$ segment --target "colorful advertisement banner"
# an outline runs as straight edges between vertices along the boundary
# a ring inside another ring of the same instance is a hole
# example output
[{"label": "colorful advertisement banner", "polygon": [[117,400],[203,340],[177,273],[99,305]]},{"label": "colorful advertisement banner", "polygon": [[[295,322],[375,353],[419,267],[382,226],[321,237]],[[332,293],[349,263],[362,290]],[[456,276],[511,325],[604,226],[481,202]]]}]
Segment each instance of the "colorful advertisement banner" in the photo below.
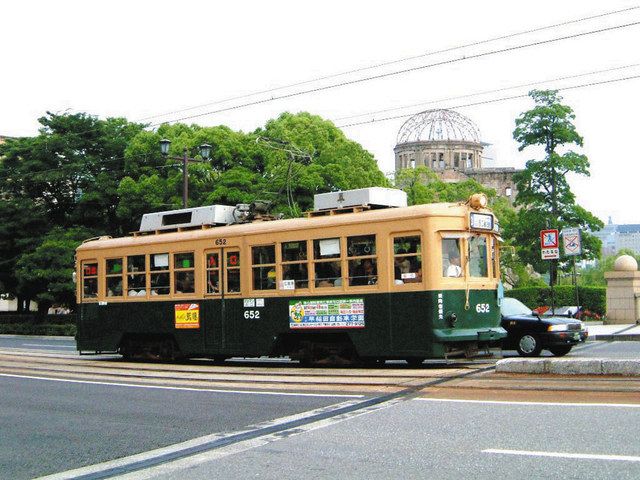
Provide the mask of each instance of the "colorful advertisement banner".
[{"label": "colorful advertisement banner", "polygon": [[199,315],[199,304],[175,304],[175,329],[196,329],[200,328]]},{"label": "colorful advertisement banner", "polygon": [[289,305],[289,321],[291,329],[347,328],[365,328],[364,301],[362,298],[349,298],[347,299],[328,299],[306,300],[290,300]]}]

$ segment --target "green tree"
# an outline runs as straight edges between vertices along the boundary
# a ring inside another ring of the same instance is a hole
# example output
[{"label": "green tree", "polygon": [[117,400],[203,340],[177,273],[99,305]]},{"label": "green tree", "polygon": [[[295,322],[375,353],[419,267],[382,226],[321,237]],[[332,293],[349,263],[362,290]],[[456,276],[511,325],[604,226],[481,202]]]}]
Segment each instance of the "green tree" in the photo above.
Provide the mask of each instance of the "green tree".
[{"label": "green tree", "polygon": [[[471,179],[459,182],[442,182],[432,170],[425,166],[417,166],[419,167],[403,169],[396,173],[394,186],[403,190],[407,193],[407,198],[409,205],[442,202],[465,202],[473,193],[485,193],[492,205],[497,201],[496,190],[484,186],[475,180]],[[503,201],[499,201],[499,205],[504,205]]]},{"label": "green tree", "polygon": [[124,172],[124,150],[130,139],[142,129],[142,125],[130,123],[123,119],[100,120],[87,114],[48,114],[38,120],[42,126],[37,136],[12,139],[0,146],[0,214],[3,220],[0,227],[0,280],[2,291],[18,297],[19,305],[44,291],[35,288],[35,282],[20,281],[17,274],[18,264],[23,257],[33,252],[53,227],[72,229],[77,226],[85,228],[90,236],[103,233],[116,234],[121,232],[116,212],[118,201],[117,189]]},{"label": "green tree", "polygon": [[537,271],[546,271],[550,268],[551,284],[555,284],[557,276],[557,262],[541,261],[539,246],[539,231],[546,228],[580,227],[583,232],[583,258],[598,258],[600,250],[600,241],[586,232],[601,229],[604,224],[588,211],[576,204],[574,195],[571,191],[567,178],[568,173],[589,176],[589,162],[586,156],[566,148],[572,145],[582,146],[584,140],[577,132],[573,123],[575,116],[571,108],[560,103],[562,99],[555,90],[534,90],[529,93],[535,103],[535,107],[524,113],[515,121],[516,127],[513,133],[514,139],[520,143],[519,150],[535,146],[542,147],[544,151],[544,158],[540,160],[529,160],[526,164],[525,169],[514,176],[518,191],[515,204],[522,207],[518,212],[518,217],[513,226],[513,236],[518,247],[518,254],[522,260],[534,266]]},{"label": "green tree", "polygon": [[[294,215],[312,207],[314,194],[327,191],[389,185],[372,155],[358,144],[346,138],[342,132],[330,122],[308,113],[284,113],[252,133],[236,132],[224,126],[202,128],[195,125],[162,125],[157,132],[143,131],[133,138],[126,152],[127,166],[133,172],[142,172],[140,176],[129,175],[120,182],[118,212],[121,222],[132,225],[145,212],[181,207],[182,174],[181,165],[174,160],[164,159],[159,155],[158,141],[163,137],[171,140],[171,155],[181,155],[185,147],[191,156],[196,155],[199,144],[208,143],[213,147],[210,161],[189,164],[189,206],[197,206],[217,203],[226,204],[249,203],[257,199],[272,201],[273,212]],[[307,152],[309,157],[291,157],[291,151]]]},{"label": "green tree", "polygon": [[20,290],[25,296],[38,301],[38,312],[45,313],[52,304],[59,304],[69,306],[75,306],[75,286],[73,282],[74,260],[75,250],[82,241],[91,234],[88,230],[81,228],[64,229],[60,227],[56,227],[47,233],[40,244],[33,251],[22,255],[16,265],[16,275]]}]

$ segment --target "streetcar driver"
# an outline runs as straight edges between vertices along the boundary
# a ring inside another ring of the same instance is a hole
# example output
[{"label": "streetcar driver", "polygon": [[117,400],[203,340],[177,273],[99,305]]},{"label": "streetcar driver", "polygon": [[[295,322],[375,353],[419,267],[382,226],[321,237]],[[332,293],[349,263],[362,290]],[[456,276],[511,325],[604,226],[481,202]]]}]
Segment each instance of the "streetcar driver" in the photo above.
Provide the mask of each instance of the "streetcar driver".
[{"label": "streetcar driver", "polygon": [[456,251],[449,253],[449,265],[446,270],[445,275],[447,277],[460,277],[462,274],[462,269],[460,265],[460,256]]}]

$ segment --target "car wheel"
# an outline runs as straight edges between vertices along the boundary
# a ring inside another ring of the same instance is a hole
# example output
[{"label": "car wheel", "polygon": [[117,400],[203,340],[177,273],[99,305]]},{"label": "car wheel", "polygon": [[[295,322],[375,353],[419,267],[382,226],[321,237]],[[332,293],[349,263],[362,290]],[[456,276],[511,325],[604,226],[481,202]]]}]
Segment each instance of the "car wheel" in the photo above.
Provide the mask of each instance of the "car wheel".
[{"label": "car wheel", "polygon": [[542,349],[539,338],[535,335],[530,333],[523,333],[519,338],[517,344],[517,350],[519,355],[527,357],[534,357],[539,356]]},{"label": "car wheel", "polygon": [[554,356],[563,356],[567,354],[571,351],[572,347],[572,345],[562,345],[560,346],[550,347],[549,349]]}]

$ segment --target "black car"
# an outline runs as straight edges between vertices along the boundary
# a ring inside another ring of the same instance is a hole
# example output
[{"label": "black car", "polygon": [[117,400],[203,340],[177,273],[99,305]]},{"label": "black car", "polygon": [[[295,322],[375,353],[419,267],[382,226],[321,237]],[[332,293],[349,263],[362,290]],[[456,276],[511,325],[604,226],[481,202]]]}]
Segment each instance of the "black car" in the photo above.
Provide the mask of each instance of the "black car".
[{"label": "black car", "polygon": [[502,344],[502,349],[516,349],[520,355],[530,357],[539,356],[542,349],[549,349],[554,356],[563,356],[570,352],[573,346],[584,341],[589,334],[581,321],[571,318],[552,316],[539,316],[517,299],[504,297],[501,304],[501,326],[507,331],[507,335]]}]

